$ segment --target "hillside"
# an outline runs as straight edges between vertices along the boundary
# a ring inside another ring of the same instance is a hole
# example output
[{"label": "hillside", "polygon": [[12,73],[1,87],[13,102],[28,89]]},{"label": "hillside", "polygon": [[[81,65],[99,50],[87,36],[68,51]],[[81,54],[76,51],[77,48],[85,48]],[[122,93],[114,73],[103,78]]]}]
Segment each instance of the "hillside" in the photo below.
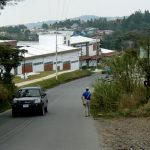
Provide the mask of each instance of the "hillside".
[{"label": "hillside", "polygon": [[[101,17],[93,15],[84,15],[82,16],[77,17],[73,18],[70,18],[70,20],[79,20],[79,19],[83,21],[87,21],[92,19],[95,20],[93,19],[105,18],[110,21],[110,20],[123,19],[123,17]],[[46,21],[38,22],[26,24],[24,25],[26,26],[30,29],[35,28],[40,28],[41,27],[43,23],[49,24],[53,24],[60,21],[64,21],[62,20],[50,20]]]}]

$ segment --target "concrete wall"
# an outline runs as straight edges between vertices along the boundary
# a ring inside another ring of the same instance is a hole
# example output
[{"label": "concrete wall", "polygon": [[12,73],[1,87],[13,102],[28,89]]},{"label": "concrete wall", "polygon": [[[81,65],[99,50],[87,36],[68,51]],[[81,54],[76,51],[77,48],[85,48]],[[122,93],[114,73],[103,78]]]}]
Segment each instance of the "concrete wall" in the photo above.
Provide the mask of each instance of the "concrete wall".
[{"label": "concrete wall", "polygon": [[9,45],[13,47],[16,47],[17,45],[17,41],[15,40],[6,41],[8,40],[5,41],[5,40],[2,42],[0,42],[0,45]]}]

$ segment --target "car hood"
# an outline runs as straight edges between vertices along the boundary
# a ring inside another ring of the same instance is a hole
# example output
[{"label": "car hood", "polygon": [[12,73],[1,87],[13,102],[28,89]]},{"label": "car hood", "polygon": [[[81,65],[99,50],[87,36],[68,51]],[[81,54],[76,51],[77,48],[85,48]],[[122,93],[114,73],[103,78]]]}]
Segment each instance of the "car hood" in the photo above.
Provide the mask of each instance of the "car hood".
[{"label": "car hood", "polygon": [[30,101],[40,99],[40,97],[23,97],[21,98],[14,98],[15,101],[24,101],[29,100],[27,101],[32,100]]}]

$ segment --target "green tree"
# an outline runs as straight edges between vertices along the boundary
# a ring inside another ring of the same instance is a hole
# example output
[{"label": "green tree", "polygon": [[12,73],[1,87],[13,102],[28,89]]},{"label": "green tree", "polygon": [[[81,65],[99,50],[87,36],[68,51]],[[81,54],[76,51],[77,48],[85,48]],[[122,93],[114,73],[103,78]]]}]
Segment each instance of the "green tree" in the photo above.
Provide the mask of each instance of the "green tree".
[{"label": "green tree", "polygon": [[42,24],[42,28],[48,30],[49,27],[48,24],[44,23]]},{"label": "green tree", "polygon": [[26,40],[29,40],[30,32],[30,30],[26,30],[24,34]]},{"label": "green tree", "polygon": [[19,54],[21,54],[21,50],[14,48],[13,48],[9,46],[0,46],[0,65],[3,66],[3,70],[4,68],[3,73],[2,82],[4,85],[8,85],[11,84],[12,86],[12,77],[11,72],[12,68],[14,68],[19,67],[17,66],[21,63],[19,62],[24,58]]},{"label": "green tree", "polygon": [[15,5],[19,2],[24,0],[0,0],[0,9],[3,9],[8,3],[12,5]]}]

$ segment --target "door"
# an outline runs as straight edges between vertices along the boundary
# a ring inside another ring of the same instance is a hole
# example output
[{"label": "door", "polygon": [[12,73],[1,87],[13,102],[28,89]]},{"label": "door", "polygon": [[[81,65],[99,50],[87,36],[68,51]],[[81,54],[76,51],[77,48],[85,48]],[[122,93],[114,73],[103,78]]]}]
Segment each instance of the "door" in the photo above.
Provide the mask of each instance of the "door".
[{"label": "door", "polygon": [[68,62],[64,62],[63,65],[63,70],[70,70],[71,68],[70,61],[66,61]]},{"label": "door", "polygon": [[44,71],[53,71],[53,63],[45,63],[44,66]]},{"label": "door", "polygon": [[22,74],[27,73],[33,72],[33,70],[32,63],[27,63],[24,65],[23,63],[22,68]]}]

